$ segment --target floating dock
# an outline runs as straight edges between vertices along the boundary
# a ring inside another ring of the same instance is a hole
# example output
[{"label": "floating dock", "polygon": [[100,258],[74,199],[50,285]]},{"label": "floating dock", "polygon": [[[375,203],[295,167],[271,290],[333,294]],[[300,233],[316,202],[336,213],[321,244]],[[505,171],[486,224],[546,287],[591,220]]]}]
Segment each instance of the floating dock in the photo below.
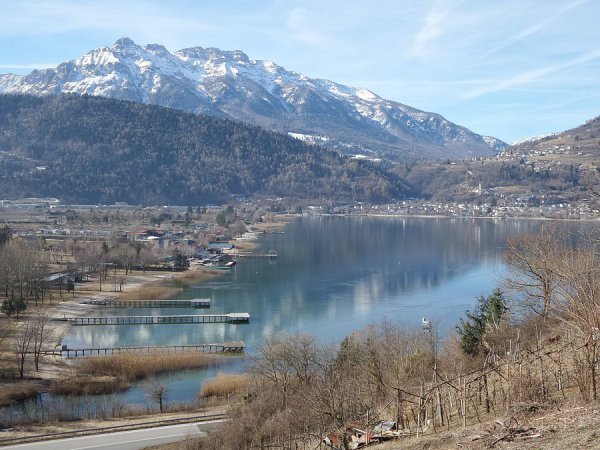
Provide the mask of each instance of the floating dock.
[{"label": "floating dock", "polygon": [[87,348],[72,349],[66,348],[58,349],[51,351],[43,351],[42,353],[46,355],[51,355],[69,358],[77,358],[87,356],[100,356],[117,354],[130,352],[141,353],[181,352],[192,351],[196,351],[210,353],[240,353],[244,352],[245,345],[243,341],[238,342],[222,343],[187,345],[159,346],[125,347]]},{"label": "floating dock", "polygon": [[99,325],[132,325],[155,324],[193,324],[216,323],[243,324],[248,324],[250,319],[249,313],[231,313],[227,314],[201,315],[176,315],[154,316],[116,316],[94,317],[55,318],[54,320],[68,322],[72,325],[76,326]]},{"label": "floating dock", "polygon": [[94,300],[83,302],[86,304],[97,305],[115,308],[166,308],[170,307],[177,308],[181,307],[194,308],[210,308],[211,304],[211,300],[207,298],[199,298],[201,299],[179,300],[173,300],[169,299],[163,300]]}]

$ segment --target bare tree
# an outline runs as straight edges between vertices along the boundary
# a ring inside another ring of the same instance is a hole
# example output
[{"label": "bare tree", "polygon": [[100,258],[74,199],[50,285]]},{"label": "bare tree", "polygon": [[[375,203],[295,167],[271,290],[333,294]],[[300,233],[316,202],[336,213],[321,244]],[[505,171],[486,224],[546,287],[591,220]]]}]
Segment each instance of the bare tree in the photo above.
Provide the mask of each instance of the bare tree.
[{"label": "bare tree", "polygon": [[13,339],[13,349],[16,359],[19,372],[20,378],[24,378],[24,369],[27,355],[29,352],[33,338],[34,332],[33,322],[30,320],[23,320],[16,328]]},{"label": "bare tree", "polygon": [[34,290],[34,286],[35,282],[39,277],[40,264],[39,264],[37,252],[33,249],[18,241],[12,240],[0,248],[0,282],[7,298],[11,303],[18,299],[25,301]]},{"label": "bare tree", "polygon": [[32,333],[33,335],[32,342],[35,368],[36,372],[39,371],[39,364],[42,347],[52,339],[53,331],[49,323],[51,319],[46,310],[40,310],[30,319],[32,322]]},{"label": "bare tree", "polygon": [[516,293],[523,301],[525,305],[546,319],[559,281],[556,271],[556,264],[566,249],[562,237],[554,227],[549,230],[543,229],[538,235],[527,235],[509,239],[507,252],[505,254],[505,259],[509,269],[509,274],[506,280],[506,288]]},{"label": "bare tree", "polygon": [[[78,265],[82,271],[86,273],[89,277],[97,272],[101,262],[101,258],[103,253],[99,245],[82,245],[74,248],[74,255]],[[99,282],[99,290],[102,291],[102,271],[100,271]]]},{"label": "bare tree", "polygon": [[146,265],[147,266],[153,265],[158,259],[154,251],[150,248],[146,246],[141,246],[139,254],[139,263],[142,267],[145,272]]},{"label": "bare tree", "polygon": [[578,344],[578,351],[573,353],[574,360],[577,370],[578,385],[583,398],[587,401],[590,397],[594,400],[598,399],[597,378],[598,355],[600,348],[600,262],[593,248],[586,248],[573,250],[563,255],[561,260],[560,275],[561,283],[559,287],[560,293],[557,300],[556,310],[560,317],[574,334]]},{"label": "bare tree", "polygon": [[314,366],[317,352],[314,341],[310,336],[299,335],[282,335],[266,338],[258,349],[258,355],[254,359],[250,370],[254,374],[264,378],[275,387],[281,397],[282,407],[286,409],[289,396],[294,394],[300,386],[309,382]]},{"label": "bare tree", "polygon": [[120,243],[114,250],[113,256],[120,266],[125,268],[126,276],[139,259],[139,255],[138,248],[139,248],[141,252],[141,247],[136,248],[137,247],[129,243]]},{"label": "bare tree", "polygon": [[361,347],[349,344],[339,352],[332,348],[326,351],[323,361],[322,370],[318,372],[317,377],[310,390],[306,394],[306,404],[309,409],[306,421],[312,420],[314,427],[318,421],[323,425],[332,429],[337,429],[346,425],[350,420],[354,420],[364,416],[376,400],[369,385],[370,377],[368,372],[362,369],[362,363],[367,367]]},{"label": "bare tree", "polygon": [[10,335],[11,331],[11,324],[9,320],[8,319],[0,318],[0,346],[5,339]]},{"label": "bare tree", "polygon": [[42,278],[47,272],[47,257],[40,251],[40,247],[35,243],[26,243],[16,240],[12,240],[0,247],[0,288],[5,294],[6,300],[2,302],[2,311],[9,316],[13,314],[18,318],[19,313],[26,309],[28,300],[35,298],[36,304],[41,292],[43,302],[43,287]]},{"label": "bare tree", "polygon": [[164,404],[165,398],[167,394],[167,388],[165,384],[160,380],[154,377],[147,379],[144,385],[144,390],[149,400],[151,401],[158,402],[160,411],[162,414],[164,411]]},{"label": "bare tree", "polygon": [[231,232],[235,235],[240,235],[244,234],[247,230],[246,226],[242,220],[236,220],[230,227]]}]

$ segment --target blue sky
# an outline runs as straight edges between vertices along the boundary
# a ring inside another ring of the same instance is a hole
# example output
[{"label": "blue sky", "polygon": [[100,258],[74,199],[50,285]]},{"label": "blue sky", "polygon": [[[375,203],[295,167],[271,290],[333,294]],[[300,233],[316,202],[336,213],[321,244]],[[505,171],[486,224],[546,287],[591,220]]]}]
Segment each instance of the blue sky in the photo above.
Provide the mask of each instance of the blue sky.
[{"label": "blue sky", "polygon": [[411,0],[306,0],[302,1],[268,0],[171,0],[167,1],[139,0],[38,0],[0,1],[0,73],[27,73],[35,68],[51,67],[127,36],[139,44],[160,43],[172,51],[195,46],[242,50],[252,58],[272,60],[287,69],[353,86],[363,86],[383,97],[421,109],[435,112],[478,133],[495,136],[508,142],[521,138],[572,128],[600,114],[600,3],[596,0]]}]

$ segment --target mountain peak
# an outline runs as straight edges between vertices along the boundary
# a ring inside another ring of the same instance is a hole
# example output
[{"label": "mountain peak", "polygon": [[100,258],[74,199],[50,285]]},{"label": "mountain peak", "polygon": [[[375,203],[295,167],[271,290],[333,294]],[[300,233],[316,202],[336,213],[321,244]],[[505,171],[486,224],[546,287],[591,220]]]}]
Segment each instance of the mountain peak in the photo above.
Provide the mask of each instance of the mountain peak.
[{"label": "mountain peak", "polygon": [[128,37],[123,37],[119,39],[118,39],[113,46],[114,49],[122,49],[126,48],[137,47],[137,46],[133,40]]},{"label": "mountain peak", "polygon": [[144,48],[146,50],[158,55],[166,55],[171,53],[162,45],[158,44],[157,44],[147,44]]},{"label": "mountain peak", "polygon": [[132,39],[126,36],[121,38],[120,38],[116,41],[115,42],[114,46],[119,46],[124,47],[133,46],[137,45]]},{"label": "mountain peak", "polygon": [[161,44],[138,45],[131,39],[123,36],[111,47],[102,47],[91,51],[76,60],[61,64],[56,68],[32,73],[21,78],[0,76],[0,93],[23,93],[41,95],[68,93],[86,94],[159,105],[194,113],[210,114],[255,124],[280,132],[320,137],[331,147],[343,154],[370,153],[377,157],[395,160],[428,159],[459,159],[467,157],[492,155],[507,145],[492,138],[485,138],[453,123],[436,114],[426,112],[380,97],[366,88],[356,88],[321,79],[315,79],[287,70],[271,61],[251,59],[241,50],[226,51],[212,47],[191,47],[171,53]]}]

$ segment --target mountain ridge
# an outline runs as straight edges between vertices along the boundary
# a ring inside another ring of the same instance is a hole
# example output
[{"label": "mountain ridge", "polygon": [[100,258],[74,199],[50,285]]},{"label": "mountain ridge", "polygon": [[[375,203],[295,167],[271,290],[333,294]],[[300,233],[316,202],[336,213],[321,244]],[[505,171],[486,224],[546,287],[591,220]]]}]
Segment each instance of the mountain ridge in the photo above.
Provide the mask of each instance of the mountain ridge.
[{"label": "mountain ridge", "polygon": [[380,97],[367,89],[350,87],[324,79],[312,78],[286,69],[270,61],[251,59],[241,50],[225,51],[216,48],[190,47],[172,53],[160,44],[138,45],[130,38],[121,38],[111,47],[100,47],[52,69],[33,70],[29,75],[0,74],[0,93],[17,93],[37,95],[68,93],[93,95],[169,107],[189,112],[213,115],[242,121],[279,131],[327,137],[331,147],[344,154],[363,153],[370,150],[390,160],[449,159],[493,155],[508,145],[495,138],[477,135],[464,127],[454,124],[438,114],[430,113]]}]

